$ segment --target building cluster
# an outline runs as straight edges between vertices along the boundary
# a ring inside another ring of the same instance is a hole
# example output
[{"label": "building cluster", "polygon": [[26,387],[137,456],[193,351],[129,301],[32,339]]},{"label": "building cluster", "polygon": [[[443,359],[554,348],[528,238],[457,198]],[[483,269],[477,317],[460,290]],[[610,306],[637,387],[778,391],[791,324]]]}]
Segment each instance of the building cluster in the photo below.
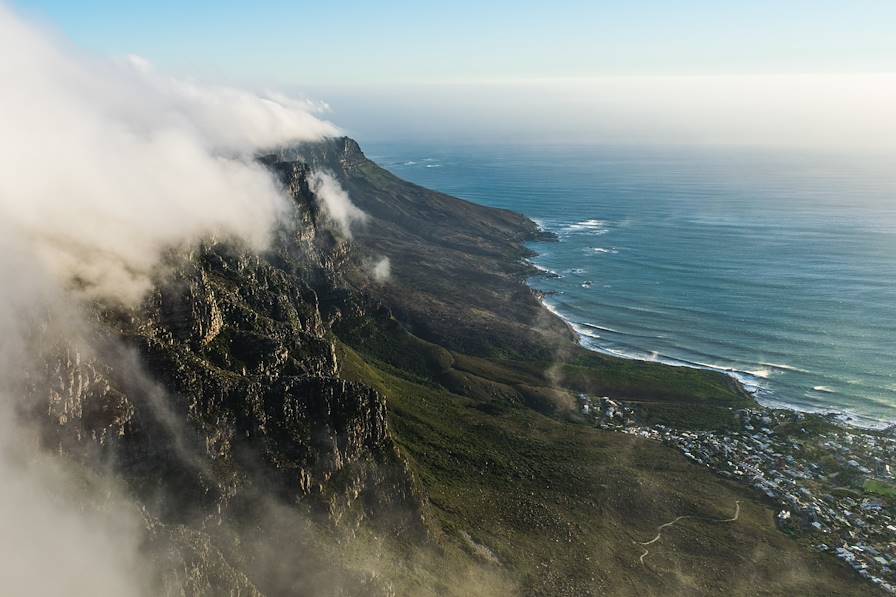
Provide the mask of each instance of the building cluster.
[{"label": "building cluster", "polygon": [[808,416],[793,411],[765,409],[757,410],[743,409],[734,413],[736,423],[731,430],[700,431],[680,430],[662,425],[639,425],[635,411],[621,402],[605,398],[595,399],[580,395],[581,411],[598,426],[661,441],[677,448],[688,458],[711,469],[721,476],[750,485],[777,508],[777,523],[785,531],[810,541],[817,550],[829,552],[850,566],[862,577],[889,593],[896,594],[896,481],[893,474],[896,463],[896,436],[892,433],[873,432],[851,427],[826,425],[822,432],[807,432]]}]

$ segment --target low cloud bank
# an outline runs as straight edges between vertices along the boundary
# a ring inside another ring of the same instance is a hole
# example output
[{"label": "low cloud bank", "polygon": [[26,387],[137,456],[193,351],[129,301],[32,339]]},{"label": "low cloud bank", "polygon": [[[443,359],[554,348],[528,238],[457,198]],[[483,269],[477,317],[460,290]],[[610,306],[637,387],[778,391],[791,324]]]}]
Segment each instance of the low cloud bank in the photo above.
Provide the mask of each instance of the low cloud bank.
[{"label": "low cloud bank", "polygon": [[251,158],[257,150],[334,135],[336,127],[314,116],[315,105],[275,95],[262,96],[235,89],[178,80],[158,73],[144,60],[135,57],[108,63],[78,53],[0,6],[0,80],[4,81],[0,109],[0,218],[57,277],[89,293],[134,302],[148,286],[148,275],[166,248],[190,243],[205,235],[232,235],[256,249],[265,246],[270,228],[286,204],[270,175]]},{"label": "low cloud bank", "polygon": [[34,447],[22,442],[22,430],[13,428],[5,412],[0,426],[0,474],[3,478],[3,488],[0,492],[0,524],[4,530],[0,546],[4,557],[0,567],[5,591],[14,595],[137,596],[150,584],[149,566],[141,561],[140,545],[142,521],[137,510],[117,494],[113,484],[97,480],[97,487],[84,489],[84,480],[65,467],[58,459],[28,451]]},{"label": "low cloud bank", "polygon": [[[78,360],[91,352],[91,324],[79,306],[82,298],[98,298],[133,305],[145,294],[164,254],[211,236],[228,237],[255,249],[264,249],[273,226],[288,204],[277,182],[253,158],[261,150],[336,134],[335,127],[315,116],[315,105],[271,94],[262,96],[231,88],[208,86],[163,76],[139,57],[105,62],[83,54],[23,20],[0,3],[0,115],[0,457],[0,554],[0,573],[8,593],[38,595],[151,595],[147,579],[154,575],[141,548],[145,524],[138,508],[123,496],[113,481],[40,450],[39,432],[25,413],[47,414],[46,405],[29,404],[26,395],[51,395],[54,381],[40,379],[55,351],[72,346]],[[58,375],[58,384],[78,383]]]},{"label": "low cloud bank", "polygon": [[[141,561],[142,520],[137,509],[121,496],[114,482],[94,476],[86,470],[41,450],[38,427],[20,415],[34,410],[24,397],[37,385],[48,392],[40,375],[27,375],[40,371],[39,359],[62,339],[75,346],[85,325],[51,278],[45,275],[20,239],[16,239],[0,226],[0,278],[3,282],[0,305],[0,494],[0,571],[5,593],[21,595],[106,595],[137,596],[149,585],[149,567]],[[68,382],[59,375],[59,384]]]}]

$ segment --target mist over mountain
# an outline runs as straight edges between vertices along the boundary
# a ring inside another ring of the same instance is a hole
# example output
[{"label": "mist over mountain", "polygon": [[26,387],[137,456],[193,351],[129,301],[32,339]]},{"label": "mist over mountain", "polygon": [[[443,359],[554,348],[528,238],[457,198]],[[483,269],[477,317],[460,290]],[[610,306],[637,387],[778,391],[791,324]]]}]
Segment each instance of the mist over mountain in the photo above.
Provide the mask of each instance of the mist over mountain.
[{"label": "mist over mountain", "polygon": [[[775,527],[772,506],[760,495],[688,459],[671,443],[599,427],[583,399],[627,401],[644,423],[696,433],[733,427],[756,402],[738,383],[722,373],[619,359],[584,349],[570,326],[548,310],[526,280],[536,274],[527,242],[557,240],[523,215],[472,203],[403,181],[368,158],[359,144],[323,118],[318,103],[168,77],[140,58],[100,61],[0,6],[0,224],[0,518],[0,575],[8,592],[19,595],[418,595],[753,594],[759,580],[768,594],[867,594],[869,587],[850,570]],[[669,532],[644,561],[669,521],[687,519],[687,532]]]}]

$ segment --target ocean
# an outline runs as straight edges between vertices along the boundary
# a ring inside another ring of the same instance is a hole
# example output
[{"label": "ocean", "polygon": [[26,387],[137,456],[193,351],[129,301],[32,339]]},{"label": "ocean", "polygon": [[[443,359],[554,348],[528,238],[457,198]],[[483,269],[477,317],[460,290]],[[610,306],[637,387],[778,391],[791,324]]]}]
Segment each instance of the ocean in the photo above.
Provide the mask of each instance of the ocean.
[{"label": "ocean", "polygon": [[557,235],[559,243],[533,243],[534,264],[557,277],[535,277],[529,283],[547,294],[546,303],[578,330],[586,346],[615,355],[725,371],[735,376],[765,404],[842,414],[858,425],[878,425],[896,420],[896,166],[884,156],[845,157],[822,153],[756,149],[607,146],[458,146],[367,143],[368,156],[403,179],[475,202],[521,212]]}]

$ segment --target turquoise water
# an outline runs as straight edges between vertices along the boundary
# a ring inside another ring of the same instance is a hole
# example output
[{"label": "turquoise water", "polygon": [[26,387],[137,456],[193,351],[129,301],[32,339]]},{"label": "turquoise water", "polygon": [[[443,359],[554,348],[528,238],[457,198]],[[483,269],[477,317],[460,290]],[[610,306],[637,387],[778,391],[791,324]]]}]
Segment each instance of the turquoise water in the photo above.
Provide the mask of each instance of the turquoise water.
[{"label": "turquoise water", "polygon": [[895,163],[882,156],[861,159],[760,150],[609,147],[434,147],[384,144],[368,146],[369,156],[404,179],[476,202],[522,212],[557,234],[560,242],[533,245],[539,256],[532,261],[560,277],[532,279],[533,286],[551,293],[546,301],[576,327],[589,347],[620,355],[725,370],[738,377],[765,402],[790,405],[801,409],[845,412],[863,425],[896,419],[896,176]]}]

